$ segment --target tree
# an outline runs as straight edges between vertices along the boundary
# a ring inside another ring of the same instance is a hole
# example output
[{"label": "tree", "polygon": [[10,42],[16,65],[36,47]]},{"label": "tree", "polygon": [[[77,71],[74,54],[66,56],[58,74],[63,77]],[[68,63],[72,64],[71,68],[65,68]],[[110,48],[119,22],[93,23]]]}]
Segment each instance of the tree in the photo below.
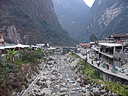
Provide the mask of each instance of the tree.
[{"label": "tree", "polygon": [[93,42],[94,42],[98,39],[97,38],[93,33],[90,37],[90,41]]},{"label": "tree", "polygon": [[7,58],[12,64],[13,62],[14,56],[19,53],[19,51],[15,51],[15,49],[13,49],[13,51],[10,49],[5,50],[8,52],[8,58]]}]

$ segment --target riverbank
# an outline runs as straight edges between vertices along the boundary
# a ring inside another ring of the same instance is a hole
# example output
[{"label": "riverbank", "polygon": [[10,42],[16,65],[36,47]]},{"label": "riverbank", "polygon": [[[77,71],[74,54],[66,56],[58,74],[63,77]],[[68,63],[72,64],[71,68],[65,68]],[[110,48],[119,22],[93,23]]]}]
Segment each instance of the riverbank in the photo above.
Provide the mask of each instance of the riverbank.
[{"label": "riverbank", "polygon": [[[28,73],[25,74],[27,82],[25,83],[28,86],[26,87],[22,86],[20,87],[22,90],[18,92],[17,93],[14,89],[12,95],[6,95],[9,96],[42,96],[40,95],[47,96],[89,96],[119,96],[115,93],[117,92],[112,90],[114,89],[108,89],[112,87],[109,87],[115,85],[111,83],[106,83],[100,76],[97,71],[88,66],[86,65],[88,65],[86,61],[81,59],[81,58],[74,53],[75,54],[68,53],[64,55],[61,54],[61,52],[57,52],[53,55],[46,55],[44,58],[43,62],[40,64],[34,64],[36,65],[40,65],[37,67],[39,72],[38,72],[35,70],[33,70],[34,74],[33,72],[34,75],[29,76],[30,72],[26,70]],[[120,92],[120,90],[118,90],[119,89],[124,87],[121,85],[117,85],[115,86],[119,88],[118,89],[116,90]],[[29,71],[31,69],[32,71],[31,65],[30,64],[28,67]],[[32,80],[29,83],[28,81]],[[123,90],[124,93],[124,89],[120,89]],[[18,78],[17,78],[18,80],[20,79]],[[127,95],[122,95],[125,96]]]},{"label": "riverbank", "polygon": [[[48,62],[50,63],[44,63],[44,69],[40,71],[40,74],[34,83],[32,83],[31,87],[28,88],[22,96],[37,96],[35,95],[42,96],[40,95],[49,96],[106,96],[112,95],[110,96],[116,96],[118,95],[106,89],[105,88],[104,84],[99,84],[102,83],[102,81],[100,80],[97,81],[101,83],[98,83],[98,85],[96,80],[91,80],[90,76],[89,78],[88,78],[89,75],[93,73],[92,71],[91,73],[89,72],[93,69],[87,70],[89,71],[85,74],[88,74],[88,76],[87,75],[83,74],[82,68],[84,68],[84,66],[83,66],[85,62],[83,60],[82,62],[80,58],[75,58],[69,54],[63,55],[57,53],[57,54],[48,57],[50,61]],[[94,75],[95,77],[95,74]]]},{"label": "riverbank", "polygon": [[[80,56],[82,59],[86,59],[87,57],[88,62],[87,60],[88,64],[89,64],[95,68],[99,70],[112,76],[117,77],[123,80],[122,81],[123,84],[124,81],[128,81],[128,76],[124,73],[122,73],[118,71],[115,73],[110,70],[113,68],[113,67],[109,65],[109,69],[105,68],[102,67],[102,65],[103,63],[100,64],[100,66],[97,66],[96,60],[95,62],[94,60],[89,58],[89,55],[85,56],[84,56],[80,53],[76,55]],[[104,77],[105,80],[107,81],[111,80],[111,81],[115,82],[114,81],[116,82],[116,79],[115,81],[114,79],[113,77],[113,81],[112,79],[108,79]],[[93,65],[91,61],[93,60]],[[118,82],[121,81],[121,80],[118,81],[117,79],[117,82]]]},{"label": "riverbank", "polygon": [[[92,65],[91,59],[87,57],[86,59],[86,56],[78,55],[81,57],[83,57],[81,58],[85,60],[83,61],[87,60],[87,64],[83,66],[87,66],[84,70],[83,68],[83,73],[86,73],[87,74],[85,78],[85,79],[89,78],[94,85],[95,85],[95,84],[99,86],[102,85],[102,90],[103,88],[105,92],[110,93],[115,96],[121,95],[122,96],[127,96],[128,92],[128,86],[127,82],[123,82],[123,84],[121,84],[120,81],[119,83],[117,78],[116,81],[117,83],[112,82],[110,79],[108,80],[110,81],[105,81],[104,78],[106,77],[101,77],[99,78],[95,77],[97,74],[97,72],[99,73],[99,76],[101,76],[101,74],[106,74],[108,73],[103,73],[104,71],[101,72],[100,66],[97,66],[96,62],[92,62],[94,63]],[[110,77],[115,79],[114,77],[115,75],[111,77],[111,75],[107,75],[110,76],[107,78],[110,78]],[[101,90],[101,88],[98,88],[98,90]],[[96,72],[95,73],[95,69],[98,71]],[[106,95],[106,96],[110,96],[108,95],[110,94]],[[91,66],[90,68],[88,67]],[[102,69],[104,69],[103,67]],[[108,70],[107,68],[106,70]],[[93,86],[92,84],[91,86]],[[99,94],[98,96],[100,96]]]}]

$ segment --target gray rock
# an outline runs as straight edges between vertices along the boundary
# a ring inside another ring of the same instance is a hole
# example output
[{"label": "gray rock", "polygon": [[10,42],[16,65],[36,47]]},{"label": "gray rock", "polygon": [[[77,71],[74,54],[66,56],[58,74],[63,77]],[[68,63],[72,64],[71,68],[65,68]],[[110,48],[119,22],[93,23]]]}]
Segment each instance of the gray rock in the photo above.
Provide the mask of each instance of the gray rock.
[{"label": "gray rock", "polygon": [[75,93],[75,91],[71,91],[68,93],[73,94]]},{"label": "gray rock", "polygon": [[37,84],[39,86],[43,85],[45,83],[42,81],[37,81],[36,85]]},{"label": "gray rock", "polygon": [[68,93],[64,92],[61,92],[63,93],[57,93],[57,95],[55,96],[64,96]]},{"label": "gray rock", "polygon": [[47,79],[46,84],[48,87],[49,88],[52,82],[49,80],[48,81]]},{"label": "gray rock", "polygon": [[63,83],[60,85],[65,87],[67,84],[68,83]]},{"label": "gray rock", "polygon": [[86,93],[86,91],[85,87],[82,87],[82,92],[85,93]]},{"label": "gray rock", "polygon": [[101,84],[101,87],[104,87],[105,85],[106,84]]},{"label": "gray rock", "polygon": [[88,90],[88,92],[86,92],[85,96],[91,96],[91,94]]},{"label": "gray rock", "polygon": [[81,82],[81,79],[79,78],[78,77],[77,82]]},{"label": "gray rock", "polygon": [[118,96],[117,93],[112,93],[112,96]]},{"label": "gray rock", "polygon": [[102,93],[103,94],[107,91],[104,89],[99,91]]},{"label": "gray rock", "polygon": [[59,79],[57,78],[53,75],[52,74],[51,79],[53,81]]},{"label": "gray rock", "polygon": [[51,96],[52,90],[48,89],[49,88],[45,88],[41,90],[41,95],[45,95],[44,94],[47,96]]},{"label": "gray rock", "polygon": [[86,85],[85,88],[88,89],[90,88],[90,84],[88,85]]},{"label": "gray rock", "polygon": [[48,78],[45,76],[41,76],[40,79],[42,81],[46,81]]},{"label": "gray rock", "polygon": [[14,92],[13,90],[12,96],[17,96],[17,92]]},{"label": "gray rock", "polygon": [[103,96],[108,96],[108,93],[104,93]]},{"label": "gray rock", "polygon": [[60,89],[60,85],[55,85],[54,88],[59,89]]},{"label": "gray rock", "polygon": [[93,92],[96,96],[100,96],[100,92],[98,88],[93,88]]},{"label": "gray rock", "polygon": [[69,90],[66,88],[62,88],[61,87],[60,92],[67,92]]},{"label": "gray rock", "polygon": [[77,79],[79,77],[75,76],[74,79]]},{"label": "gray rock", "polygon": [[91,96],[95,96],[95,95],[92,91],[91,94],[90,92]]}]

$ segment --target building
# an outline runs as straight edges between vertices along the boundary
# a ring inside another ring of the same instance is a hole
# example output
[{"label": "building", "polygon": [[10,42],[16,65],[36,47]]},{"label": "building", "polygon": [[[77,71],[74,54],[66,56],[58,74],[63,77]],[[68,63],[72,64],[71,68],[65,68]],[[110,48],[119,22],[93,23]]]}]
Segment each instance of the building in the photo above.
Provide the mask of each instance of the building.
[{"label": "building", "polygon": [[109,38],[113,38],[115,40],[123,40],[128,39],[128,33],[123,33],[121,34],[111,34],[109,37]]},{"label": "building", "polygon": [[81,47],[89,49],[90,47],[90,43],[80,43],[79,46],[81,46]]},{"label": "building", "polygon": [[128,62],[128,42],[127,38],[128,36],[127,34],[123,35],[125,34],[113,34],[115,35],[111,34],[113,35],[109,36],[109,38],[113,38],[114,39],[109,39],[96,41],[94,46],[92,46],[92,50],[94,53],[94,58],[100,59],[103,63],[105,63],[109,64],[114,67],[116,67],[116,66],[120,68],[122,67],[120,66],[127,64]]}]

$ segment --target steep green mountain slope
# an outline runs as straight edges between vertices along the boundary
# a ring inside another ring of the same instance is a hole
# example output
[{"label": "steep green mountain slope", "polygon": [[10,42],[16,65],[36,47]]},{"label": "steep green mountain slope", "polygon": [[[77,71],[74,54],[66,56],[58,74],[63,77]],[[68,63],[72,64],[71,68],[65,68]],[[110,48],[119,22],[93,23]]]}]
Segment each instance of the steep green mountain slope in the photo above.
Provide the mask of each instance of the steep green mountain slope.
[{"label": "steep green mountain slope", "polygon": [[43,43],[49,43],[57,45],[63,45],[74,44],[75,42],[74,40],[70,38],[65,30],[63,30],[59,23],[59,22],[54,11],[52,0],[1,0],[0,3],[1,7],[0,8],[0,31],[4,33],[5,39],[7,42],[18,43],[24,43],[26,42],[26,38],[28,39],[28,43],[30,44]]},{"label": "steep green mountain slope", "polygon": [[83,22],[86,18],[90,9],[83,1],[84,0],[52,0],[54,4],[55,8],[55,11],[62,27],[66,30],[71,37],[76,38],[77,38],[78,35],[84,22]]},{"label": "steep green mountain slope", "polygon": [[127,31],[127,24],[128,18],[127,14],[128,10],[127,12],[128,1],[126,0],[95,0],[94,4],[91,9],[89,13],[88,18],[84,24],[82,30],[79,35],[78,38],[79,39],[81,40],[79,41],[86,42],[84,41],[89,41],[89,38],[92,33],[93,33],[99,38],[105,38],[111,34],[114,33],[126,33]]}]

